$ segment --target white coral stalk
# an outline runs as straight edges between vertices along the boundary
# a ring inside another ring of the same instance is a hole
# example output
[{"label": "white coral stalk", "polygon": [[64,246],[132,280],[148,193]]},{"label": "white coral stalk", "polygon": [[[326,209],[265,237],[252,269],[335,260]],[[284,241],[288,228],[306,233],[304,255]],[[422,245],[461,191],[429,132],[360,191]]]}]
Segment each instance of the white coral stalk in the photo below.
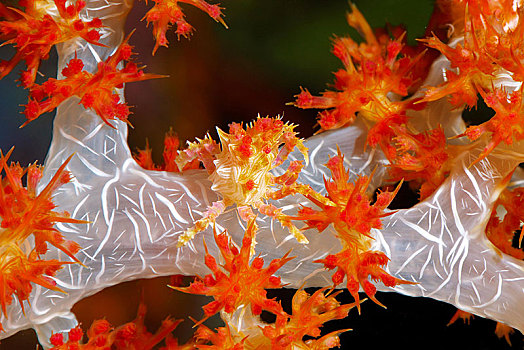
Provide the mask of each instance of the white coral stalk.
[{"label": "white coral stalk", "polygon": [[[67,331],[77,323],[70,309],[76,302],[106,287],[134,279],[176,274],[205,275],[203,240],[199,236],[180,249],[176,247],[177,238],[194,223],[212,203],[218,200],[205,171],[191,171],[182,175],[141,169],[132,158],[127,143],[127,124],[113,120],[114,130],[91,111],[84,109],[74,97],[59,106],[54,124],[53,141],[47,157],[44,185],[68,156],[75,154],[67,168],[76,177],[72,183],[61,188],[54,198],[59,210],[68,210],[74,218],[89,221],[88,225],[57,225],[66,238],[78,242],[83,249],[77,256],[84,266],[77,264],[69,265],[56,275],[55,281],[67,294],[35,286],[24,316],[19,304],[14,301],[0,321],[6,330],[0,337],[7,337],[24,328],[35,327],[42,345],[48,346],[51,332]],[[450,303],[465,311],[497,320],[524,331],[524,263],[496,251],[485,237],[484,229],[503,180],[524,158],[524,143],[495,149],[489,156],[472,166],[484,146],[481,140],[471,150],[460,155],[450,176],[434,194],[412,208],[399,211],[383,219],[384,229],[372,231],[376,236],[373,249],[384,251],[391,260],[388,273],[418,284],[396,286],[395,291],[407,295],[428,297]],[[314,261],[341,249],[334,235],[309,234],[309,245],[299,244],[285,229],[260,216],[257,251],[264,252],[266,261],[278,258],[291,249],[296,257],[280,270],[283,282],[293,287],[331,285],[329,277]],[[350,127],[310,138],[305,144],[309,149],[310,164],[303,169],[298,181],[309,184],[317,190],[321,190],[326,169],[322,166],[336,151],[338,145],[350,163],[352,176],[368,173],[378,165],[372,184],[376,187],[384,180],[384,159],[380,152],[363,147],[367,128],[359,122]],[[108,28],[101,41],[109,47],[97,47],[78,42],[61,45],[59,52],[59,71],[77,51],[88,69],[95,70],[97,63],[110,55],[123,38],[123,24],[132,2],[112,0],[88,0],[86,15],[100,17]],[[453,111],[445,101],[436,101],[420,114],[428,125],[442,123],[447,131],[461,127],[460,112]],[[234,210],[217,219],[217,230],[227,229],[238,244],[245,231]],[[442,77],[442,67],[448,61],[441,59],[436,61],[430,76],[435,86]],[[284,202],[287,213],[294,213],[303,197],[297,196]],[[207,242],[212,242],[212,229],[203,232]],[[217,247],[209,243],[210,254],[216,255]],[[54,254],[65,260],[64,254],[55,249]],[[299,158],[295,151],[288,161]]]}]

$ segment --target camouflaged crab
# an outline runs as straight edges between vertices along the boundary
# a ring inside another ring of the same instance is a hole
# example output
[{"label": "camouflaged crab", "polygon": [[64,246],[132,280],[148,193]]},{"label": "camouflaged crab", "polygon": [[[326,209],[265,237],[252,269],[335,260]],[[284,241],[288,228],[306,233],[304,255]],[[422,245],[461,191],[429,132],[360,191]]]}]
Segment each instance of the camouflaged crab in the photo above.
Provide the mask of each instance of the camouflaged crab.
[{"label": "camouflaged crab", "polygon": [[[524,330],[524,307],[521,302],[524,264],[508,246],[508,231],[520,230],[519,191],[506,191],[512,173],[516,184],[522,176],[516,168],[524,159],[520,128],[521,73],[522,7],[516,3],[482,0],[437,2],[454,10],[441,9],[437,23],[455,23],[451,37],[424,41],[444,55],[427,61],[423,50],[408,49],[399,30],[373,32],[354,7],[347,20],[364,34],[366,42],[360,45],[349,39],[336,40],[335,52],[345,66],[337,75],[335,90],[316,98],[303,90],[296,105],[329,109],[319,115],[322,129],[332,129],[301,142],[291,126],[278,119],[260,118],[246,127],[232,123],[228,133],[219,131],[220,145],[208,138],[190,144],[188,149],[170,153],[170,159],[177,158],[177,173],[142,169],[133,159],[126,143],[127,123],[118,117],[124,104],[116,59],[124,37],[122,27],[132,2],[116,0],[90,0],[84,8],[77,1],[71,9],[81,8],[90,23],[98,17],[104,27],[92,29],[101,34],[97,43],[75,39],[60,47],[59,71],[66,77],[86,74],[117,80],[108,85],[94,77],[75,95],[61,102],[55,119],[54,137],[38,187],[30,181],[29,192],[36,199],[39,192],[48,201],[48,183],[54,190],[52,205],[75,218],[64,220],[51,209],[51,223],[64,237],[53,236],[45,255],[46,261],[58,261],[52,268],[16,275],[20,277],[33,276],[31,288],[20,288],[18,301],[2,295],[2,338],[28,327],[36,328],[43,346],[62,346],[68,342],[52,334],[69,331],[70,341],[80,342],[76,318],[70,311],[73,303],[106,287],[132,279],[176,274],[199,275],[194,290],[217,297],[208,314],[221,308],[228,325],[215,331],[201,327],[196,342],[201,348],[255,348],[270,343],[276,347],[326,348],[339,345],[337,331],[310,342],[303,335],[316,337],[322,320],[344,317],[348,310],[323,288],[309,297],[298,291],[291,316],[282,314],[276,304],[249,296],[240,300],[230,298],[227,281],[233,281],[238,290],[245,286],[235,277],[257,271],[267,272],[255,297],[264,296],[263,288],[286,284],[291,287],[338,285],[345,281],[356,300],[361,287],[372,298],[376,290],[392,290],[412,296],[425,296],[453,304],[465,311],[501,321],[520,330]],[[165,46],[164,33],[171,24],[184,36],[186,23],[175,0],[165,0],[146,18],[153,26],[158,45]],[[372,205],[368,197],[375,189],[402,178],[420,192],[421,201],[413,207],[385,213],[393,192],[383,191]],[[478,92],[498,114],[487,123],[467,129],[461,118],[462,110]],[[46,85],[32,84],[37,100],[45,104],[47,92],[66,95],[57,79]],[[102,84],[107,109],[93,108],[94,99],[81,94],[98,83]],[[262,325],[256,315],[264,306],[278,314],[275,325]],[[207,11],[215,19],[221,22],[221,8],[204,6],[203,0],[186,1]],[[145,334],[139,322],[124,328],[123,340],[134,341],[133,328]],[[225,227],[231,236],[213,245],[211,224],[221,233]],[[53,185],[66,167],[74,176],[58,188]],[[7,21],[19,20],[13,11],[0,6],[0,15]],[[122,67],[135,80],[140,80],[141,72],[132,65]],[[43,245],[33,248],[28,241],[29,262],[38,257]],[[246,230],[251,238],[258,227],[256,247],[253,238],[238,248]],[[106,326],[92,330],[93,336],[114,334]],[[301,316],[311,317],[305,330],[296,326]],[[54,14],[58,5],[47,1],[42,8]],[[74,241],[81,249],[65,249],[62,242]],[[197,159],[206,170],[187,169]],[[177,348],[177,343],[168,337],[166,347]],[[501,206],[507,211],[505,216],[493,214]],[[172,4],[174,19],[162,4]],[[306,222],[306,227],[296,228],[294,220]],[[22,173],[3,164],[4,171]],[[292,249],[295,258],[289,261],[286,254]],[[282,261],[265,267],[262,261]],[[330,181],[324,164],[334,173]],[[322,267],[338,270],[333,276]],[[199,231],[204,239],[191,238]],[[258,343],[260,333],[267,338]]]}]

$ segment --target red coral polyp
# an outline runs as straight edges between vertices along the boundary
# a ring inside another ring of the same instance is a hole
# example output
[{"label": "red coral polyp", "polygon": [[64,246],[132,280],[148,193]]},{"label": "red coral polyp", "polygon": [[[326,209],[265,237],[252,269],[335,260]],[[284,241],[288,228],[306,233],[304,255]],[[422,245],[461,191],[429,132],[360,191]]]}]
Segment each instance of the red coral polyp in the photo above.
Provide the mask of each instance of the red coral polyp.
[{"label": "red coral polyp", "polygon": [[[64,170],[70,158],[59,168],[47,186],[38,195],[35,190],[42,176],[42,168],[33,163],[26,171],[16,164],[7,165],[12,149],[4,156],[0,151],[0,170],[6,174],[1,180],[0,191],[0,216],[1,220],[0,237],[0,305],[5,316],[7,305],[11,304],[14,295],[19,301],[23,309],[23,302],[28,299],[33,283],[49,289],[61,291],[50,277],[54,276],[63,265],[78,262],[74,255],[81,249],[76,242],[65,240],[61,233],[53,226],[57,223],[83,223],[83,221],[72,219],[67,212],[61,213],[54,211],[55,207],[52,201],[53,192],[62,185],[70,181],[70,174]],[[72,261],[66,262],[55,260],[45,260],[41,257],[47,252],[49,244],[62,251],[70,257]],[[29,251],[25,245],[31,236],[33,240]],[[27,188],[22,185],[22,179],[27,173]]]},{"label": "red coral polyp", "polygon": [[331,278],[335,287],[343,283],[344,277],[347,277],[346,285],[348,290],[357,302],[357,307],[360,313],[359,297],[358,293],[361,286],[367,296],[377,304],[384,307],[384,305],[377,300],[375,296],[377,290],[370,280],[377,282],[379,281],[388,287],[393,287],[400,284],[413,284],[413,282],[402,280],[392,276],[383,269],[390,260],[384,253],[377,251],[360,251],[355,247],[349,247],[336,254],[329,255],[325,258],[313,262],[321,263],[329,270],[338,269]]},{"label": "red coral polyp", "polygon": [[431,101],[447,97],[452,104],[458,107],[465,105],[473,108],[477,102],[478,94],[491,89],[493,82],[499,78],[501,73],[509,73],[515,81],[522,81],[524,71],[521,63],[524,58],[522,51],[517,49],[523,40],[524,26],[523,21],[519,20],[519,11],[513,6],[513,2],[509,0],[496,1],[480,0],[460,1],[452,1],[451,22],[455,27],[454,34],[463,39],[454,46],[443,42],[435,36],[421,40],[429,46],[441,52],[450,62],[452,70],[446,71],[446,81],[437,87],[427,87],[424,100]]},{"label": "red coral polyp", "polygon": [[120,62],[131,59],[132,47],[127,43],[129,36],[120,46],[116,52],[105,61],[98,63],[97,72],[91,74],[83,69],[83,62],[75,56],[62,71],[63,79],[59,80],[51,78],[41,85],[34,84],[30,90],[30,97],[24,112],[28,120],[24,125],[37,118],[42,114],[53,110],[65,100],[72,96],[78,96],[82,105],[86,108],[94,110],[102,119],[105,123],[112,127],[109,120],[119,119],[128,122],[127,118],[130,113],[129,108],[126,103],[122,102],[117,89],[122,88],[124,83],[133,82],[162,77],[161,75],[147,74],[133,62],[127,62],[122,69],[116,68]]},{"label": "red coral polyp", "polygon": [[404,101],[396,101],[390,98],[392,93],[398,96],[407,96],[410,88],[417,82],[418,78],[412,74],[415,66],[422,56],[421,54],[409,56],[402,51],[405,45],[405,32],[393,31],[394,37],[390,38],[386,32],[379,32],[375,34],[355,5],[351,5],[352,12],[347,15],[348,24],[364,36],[365,43],[358,44],[349,37],[335,38],[332,53],[343,62],[345,68],[338,70],[335,74],[334,91],[325,91],[319,96],[313,96],[307,89],[301,89],[300,94],[296,95],[294,106],[305,109],[325,109],[318,114],[318,122],[322,130],[328,130],[342,127],[352,123],[357,113],[375,123],[394,114],[402,113],[410,104]]},{"label": "red coral polyp", "polygon": [[[486,226],[485,232],[487,237],[493,245],[497,247],[502,252],[518,259],[524,259],[524,252],[522,249],[522,242],[524,235],[521,227],[524,217],[524,188],[520,187],[512,190],[504,189],[495,203],[491,216]],[[513,245],[514,234],[520,230],[519,244],[518,248]],[[500,207],[504,208],[505,212],[503,218],[499,217]]]},{"label": "red coral polyp", "polygon": [[332,223],[335,228],[338,237],[347,245],[356,245],[361,249],[366,249],[368,242],[364,237],[371,237],[371,229],[382,229],[381,218],[389,214],[384,211],[397,193],[399,187],[393,192],[382,192],[377,195],[377,199],[373,205],[366,192],[372,177],[364,176],[360,177],[354,182],[350,182],[349,171],[344,168],[344,158],[339,149],[338,155],[330,158],[326,165],[331,172],[331,179],[324,179],[325,187],[327,192],[326,201],[323,202],[312,196],[305,196],[320,208],[318,209],[304,207],[299,210],[296,220],[304,220],[309,228],[316,228],[322,231]]},{"label": "red coral polyp", "polygon": [[458,136],[466,136],[472,140],[478,139],[482,135],[489,134],[489,141],[481,153],[477,160],[478,161],[490,154],[496,146],[502,143],[510,145],[515,141],[519,141],[524,139],[524,130],[522,126],[524,122],[524,118],[521,111],[523,100],[522,87],[508,94],[504,89],[496,88],[486,93],[483,89],[479,90],[487,106],[491,108],[495,111],[495,115],[489,120],[479,125],[468,127],[466,131]]},{"label": "red coral polyp", "polygon": [[[265,326],[262,330],[264,336],[271,341],[271,349],[276,350],[301,349],[329,349],[339,345],[339,340],[338,335],[347,330],[341,330],[327,334],[321,337],[321,328],[325,322],[337,319],[342,319],[346,317],[350,309],[354,307],[357,303],[346,304],[342,305],[336,300],[336,296],[340,293],[332,293],[326,292],[326,288],[321,288],[311,295],[303,290],[298,290],[295,294],[292,300],[292,314],[287,317],[278,316],[274,325]],[[305,337],[321,338],[304,340]]]},{"label": "red coral polyp", "polygon": [[277,315],[286,315],[279,303],[272,299],[267,299],[266,288],[282,288],[280,278],[273,275],[281,267],[292,258],[288,257],[289,253],[278,259],[272,260],[267,267],[263,267],[263,259],[259,257],[254,257],[250,265],[250,260],[253,241],[256,233],[256,226],[253,219],[249,224],[242,242],[240,250],[230,241],[227,231],[218,235],[215,231],[215,240],[225,262],[222,266],[218,265],[215,258],[209,254],[206,246],[205,264],[213,272],[203,278],[199,277],[187,287],[172,287],[177,290],[188,293],[212,296],[215,300],[204,306],[205,318],[200,323],[221,310],[231,314],[242,305],[250,307],[253,315],[258,315],[265,310]]},{"label": "red coral polyp", "polygon": [[54,350],[85,350],[108,349],[122,350],[137,349],[152,349],[166,338],[166,344],[171,345],[163,349],[179,349],[176,343],[171,340],[171,332],[183,321],[166,318],[158,329],[154,334],[149,332],[144,324],[146,308],[142,302],[139,306],[137,316],[132,322],[127,323],[115,328],[113,328],[109,322],[103,319],[94,321],[86,333],[88,340],[84,342],[84,332],[79,325],[71,329],[68,333],[68,339],[66,342],[62,333],[56,333],[51,335],[50,340]]},{"label": "red coral polyp", "polygon": [[[372,238],[371,230],[383,228],[381,218],[391,214],[384,212],[399,190],[400,184],[394,192],[379,192],[376,201],[372,204],[367,192],[372,177],[360,176],[355,182],[350,182],[349,171],[344,168],[344,158],[339,150],[338,155],[331,158],[325,165],[331,172],[331,179],[324,179],[328,202],[322,202],[311,196],[307,197],[320,209],[314,209],[307,207],[300,209],[295,219],[305,221],[308,228],[315,228],[322,233],[332,223],[343,248],[339,253],[329,255],[322,259],[313,262],[324,264],[325,269],[336,270],[332,277],[334,288],[342,283],[347,276],[347,288],[358,303],[359,299],[358,293],[361,286],[368,296],[378,304],[383,305],[375,298],[376,288],[369,280],[378,281],[389,287],[404,283],[411,283],[391,276],[383,269],[387,264],[389,260],[383,252],[369,251]],[[356,307],[360,310],[360,305]]]},{"label": "red coral polyp", "polygon": [[27,68],[22,74],[20,81],[23,87],[30,88],[34,84],[41,60],[48,59],[50,50],[57,44],[79,37],[92,44],[99,45],[100,34],[99,30],[102,26],[101,20],[97,18],[87,21],[80,18],[79,13],[85,6],[85,1],[79,1],[66,7],[66,0],[55,0],[54,3],[58,11],[58,16],[54,17],[45,12],[46,6],[42,6],[43,1],[38,0],[26,1],[24,12],[14,8],[4,8],[6,20],[0,22],[0,40],[4,41],[2,45],[13,45],[18,52],[9,60],[0,62],[0,79],[8,75],[18,63],[24,61]]},{"label": "red coral polyp", "polygon": [[192,5],[207,13],[212,18],[216,21],[221,23],[228,28],[223,19],[222,8],[216,4],[213,5],[203,0],[153,0],[155,4],[147,13],[144,17],[148,24],[153,23],[153,32],[156,42],[153,52],[153,56],[160,46],[168,47],[169,40],[167,40],[166,33],[172,25],[176,26],[175,32],[178,38],[182,36],[187,38],[191,35],[194,29],[185,19],[185,15],[178,3],[184,3]]},{"label": "red coral polyp", "polygon": [[426,132],[415,134],[410,132],[404,128],[394,128],[396,135],[392,138],[391,143],[384,147],[386,156],[390,162],[389,171],[392,181],[412,181],[420,187],[420,199],[422,200],[426,198],[430,195],[440,186],[450,173],[453,162],[453,153],[455,148],[447,144],[446,137],[442,128],[439,127]]}]

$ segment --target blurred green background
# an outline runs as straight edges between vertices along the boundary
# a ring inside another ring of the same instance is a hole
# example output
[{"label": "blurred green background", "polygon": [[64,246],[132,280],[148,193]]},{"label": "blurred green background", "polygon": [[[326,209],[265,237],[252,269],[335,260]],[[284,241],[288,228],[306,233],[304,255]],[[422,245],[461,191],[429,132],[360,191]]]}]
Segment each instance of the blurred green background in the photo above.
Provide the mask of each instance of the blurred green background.
[{"label": "blurred green background", "polygon": [[[303,0],[222,0],[228,30],[190,6],[185,6],[188,21],[197,29],[190,40],[177,40],[172,32],[168,37],[171,43],[169,49],[160,48],[152,58],[153,39],[150,28],[140,21],[148,8],[143,1],[138,2],[129,17],[128,30],[137,29],[131,40],[139,53],[136,60],[148,66],[146,71],[171,76],[167,78],[126,85],[126,97],[134,113],[129,119],[134,126],[128,137],[131,150],[144,146],[147,138],[154,151],[155,161],[161,161],[163,134],[172,126],[182,141],[202,136],[209,131],[214,135],[214,126],[225,128],[230,121],[250,121],[258,115],[284,115],[284,119],[300,125],[299,130],[304,138],[314,133],[316,111],[303,111],[287,105],[303,86],[315,94],[324,90],[333,80],[332,73],[342,65],[330,52],[332,37],[350,34],[357,40],[358,36],[346,23],[345,14],[349,8],[347,1]],[[456,311],[449,305],[426,299],[405,297],[391,293],[381,293],[377,298],[389,307],[385,310],[369,302],[365,304],[361,317],[352,311],[348,320],[337,323],[336,328],[354,328],[343,336],[342,349],[365,346],[371,349],[387,347],[409,349],[432,348],[501,349],[507,347],[506,343],[497,339],[493,332],[496,323],[476,318],[469,327],[459,323],[449,327],[445,325]],[[165,287],[169,280],[163,278],[150,281],[129,282],[109,289],[83,301],[74,309],[87,329],[93,319],[106,317],[114,326],[134,319],[142,289],[149,308],[148,321],[153,331],[168,314],[181,319],[189,314],[198,319],[202,313],[197,306],[207,301],[179,293]],[[0,114],[2,121],[0,132],[0,149],[5,150],[16,145],[13,159],[25,164],[36,160],[43,162],[51,137],[52,115],[45,115],[22,129],[18,128],[24,121],[20,105],[26,103],[27,93],[13,82],[19,76],[17,71],[0,81]],[[430,0],[370,0],[355,2],[373,28],[387,23],[407,25],[409,42],[422,35],[434,5]],[[36,341],[32,331],[27,331],[0,343],[0,349],[34,349]],[[41,73],[48,77],[56,76],[56,55],[52,57],[41,66]],[[192,323],[188,319],[181,327],[181,337],[188,338]],[[8,47],[0,47],[0,58],[9,58],[13,51]],[[290,299],[290,292],[276,292],[279,297]],[[513,338],[517,348],[522,345],[520,335]],[[193,305],[193,311],[186,309],[187,305]],[[350,301],[349,293],[342,296]]]}]

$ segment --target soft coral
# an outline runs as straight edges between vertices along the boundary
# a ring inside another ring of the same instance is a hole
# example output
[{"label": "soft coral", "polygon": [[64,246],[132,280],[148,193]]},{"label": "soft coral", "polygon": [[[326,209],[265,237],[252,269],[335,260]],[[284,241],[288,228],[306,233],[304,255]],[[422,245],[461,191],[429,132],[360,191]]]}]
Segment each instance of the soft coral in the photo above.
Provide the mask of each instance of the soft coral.
[{"label": "soft coral", "polygon": [[66,5],[66,0],[54,0],[57,16],[52,16],[46,12],[45,2],[40,0],[30,0],[25,2],[25,11],[3,6],[0,9],[0,15],[6,19],[0,22],[0,39],[5,41],[1,45],[12,44],[17,50],[16,54],[9,60],[0,62],[0,79],[6,76],[20,61],[25,61],[28,70],[23,71],[20,81],[24,87],[29,88],[34,84],[41,60],[48,59],[50,50],[57,44],[79,37],[92,44],[99,45],[100,34],[99,30],[102,26],[102,21],[98,18],[94,18],[88,21],[81,19],[80,13],[85,6],[85,1],[79,0],[74,4]]},{"label": "soft coral", "polygon": [[[37,194],[37,186],[42,176],[42,169],[35,164],[29,166],[27,170],[23,170],[18,164],[6,164],[12,150],[4,156],[0,151],[0,171],[5,171],[5,178],[1,178],[0,191],[0,216],[1,220],[0,235],[0,306],[5,316],[7,307],[13,300],[13,294],[17,297],[23,310],[23,302],[28,299],[32,289],[32,283],[37,284],[45,288],[61,291],[50,277],[55,275],[63,265],[78,262],[74,255],[79,251],[80,247],[76,242],[65,240],[61,233],[53,226],[57,223],[83,223],[83,221],[72,219],[67,212],[60,213],[55,211],[55,206],[52,201],[53,192],[62,185],[70,181],[70,174],[64,170],[70,158],[61,166],[48,184]],[[42,257],[48,250],[48,243],[62,251],[71,258],[73,262],[66,262],[53,259],[48,261]],[[22,186],[22,177],[27,174],[27,187]],[[26,244],[32,240],[34,244]]]},{"label": "soft coral", "polygon": [[309,108],[326,109],[319,113],[318,120],[322,131],[342,127],[353,122],[358,111],[364,118],[376,123],[393,114],[403,113],[409,104],[391,96],[407,96],[410,88],[420,78],[412,74],[414,67],[421,57],[418,52],[411,50],[414,56],[409,56],[403,52],[405,33],[393,30],[394,38],[390,38],[386,32],[379,32],[375,34],[356,6],[352,4],[351,11],[347,16],[348,24],[364,36],[365,43],[358,44],[349,37],[342,37],[334,39],[333,54],[343,62],[345,68],[338,70],[335,74],[335,91],[325,91],[319,96],[313,96],[308,90],[302,89],[301,93],[296,96],[295,106],[304,109]]},{"label": "soft coral", "polygon": [[257,227],[253,219],[251,220],[244,236],[240,250],[230,241],[227,232],[219,234],[215,233],[215,240],[225,262],[220,268],[215,259],[206,249],[205,264],[213,272],[203,278],[198,278],[188,287],[172,287],[177,290],[188,293],[212,296],[215,300],[204,306],[205,317],[202,321],[222,310],[228,313],[232,313],[242,305],[250,305],[253,315],[258,315],[265,310],[277,315],[285,315],[281,305],[273,299],[267,299],[265,289],[282,287],[280,278],[273,275],[281,267],[292,258],[288,257],[289,253],[285,254],[282,258],[272,260],[267,267],[263,268],[264,262],[261,257],[256,257],[249,263]]},{"label": "soft coral", "polygon": [[[108,59],[98,63],[97,72],[91,73],[83,70],[84,66],[82,61],[76,57],[70,60],[66,67],[62,70],[62,74],[65,78],[60,80],[52,78],[40,85],[33,85],[30,90],[30,96],[29,101],[25,108],[24,114],[28,120],[24,125],[37,118],[42,114],[53,110],[70,96],[78,96],[82,105],[86,108],[93,109],[102,119],[105,123],[112,126],[108,120],[117,119],[125,121],[130,113],[129,108],[125,102],[121,102],[117,89],[122,88],[124,83],[133,82],[162,77],[162,76],[142,72],[142,68],[130,61],[132,54],[132,46],[127,43],[129,36]],[[127,61],[123,68],[117,67],[123,61]]]},{"label": "soft coral", "polygon": [[227,28],[222,16],[222,8],[218,5],[212,5],[203,0],[153,0],[155,4],[147,13],[144,18],[148,23],[153,23],[153,32],[156,42],[153,52],[153,56],[160,46],[168,47],[168,41],[165,34],[171,25],[176,25],[176,33],[178,37],[182,36],[187,37],[191,35],[193,28],[185,19],[185,15],[178,3],[185,3],[190,4],[200,9],[205,12],[216,21],[221,23]]}]

